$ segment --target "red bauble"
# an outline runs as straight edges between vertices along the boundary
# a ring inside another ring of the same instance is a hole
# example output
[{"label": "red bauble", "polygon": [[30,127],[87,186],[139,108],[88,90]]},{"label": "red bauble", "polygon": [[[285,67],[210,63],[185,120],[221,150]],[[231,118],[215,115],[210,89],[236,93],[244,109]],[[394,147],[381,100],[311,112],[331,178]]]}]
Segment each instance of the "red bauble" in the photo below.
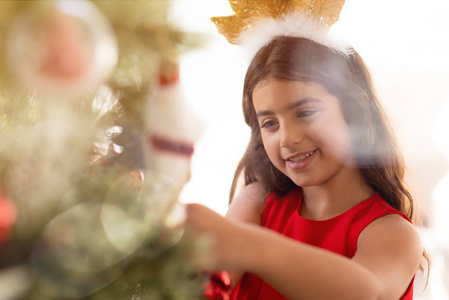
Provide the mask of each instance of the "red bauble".
[{"label": "red bauble", "polygon": [[215,272],[210,274],[210,280],[208,283],[204,292],[205,297],[210,300],[230,300],[229,291],[231,287],[231,283],[229,275],[225,270],[221,272]]},{"label": "red bauble", "polygon": [[13,203],[7,196],[0,192],[0,245],[4,243],[10,239],[12,235],[12,228],[15,222],[16,218],[16,209]]}]

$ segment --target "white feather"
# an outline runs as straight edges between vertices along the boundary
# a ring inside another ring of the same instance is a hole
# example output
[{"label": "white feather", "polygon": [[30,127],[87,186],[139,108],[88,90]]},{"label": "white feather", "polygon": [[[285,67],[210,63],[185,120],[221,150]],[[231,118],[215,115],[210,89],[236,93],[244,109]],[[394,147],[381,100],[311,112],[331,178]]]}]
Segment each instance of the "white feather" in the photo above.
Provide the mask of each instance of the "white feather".
[{"label": "white feather", "polygon": [[269,43],[275,36],[284,36],[301,37],[309,39],[327,47],[331,48],[346,56],[350,55],[353,51],[349,43],[336,33],[332,31],[319,22],[305,15],[293,14],[288,14],[275,19],[264,19],[254,20],[249,28],[242,33],[238,41],[250,58],[254,57],[258,50]]}]

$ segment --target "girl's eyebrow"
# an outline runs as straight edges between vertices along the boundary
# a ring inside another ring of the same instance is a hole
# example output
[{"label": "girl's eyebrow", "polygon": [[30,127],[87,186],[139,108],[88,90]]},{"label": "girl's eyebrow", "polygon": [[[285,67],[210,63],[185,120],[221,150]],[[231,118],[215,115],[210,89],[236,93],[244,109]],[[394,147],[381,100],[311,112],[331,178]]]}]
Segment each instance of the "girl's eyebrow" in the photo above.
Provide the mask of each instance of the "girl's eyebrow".
[{"label": "girl's eyebrow", "polygon": [[[287,111],[298,107],[304,104],[314,102],[320,102],[322,101],[317,98],[313,97],[308,97],[297,101],[288,106],[285,110],[287,110]],[[261,117],[262,116],[274,114],[274,112],[269,110],[262,110],[258,112],[257,113],[257,118]]]}]

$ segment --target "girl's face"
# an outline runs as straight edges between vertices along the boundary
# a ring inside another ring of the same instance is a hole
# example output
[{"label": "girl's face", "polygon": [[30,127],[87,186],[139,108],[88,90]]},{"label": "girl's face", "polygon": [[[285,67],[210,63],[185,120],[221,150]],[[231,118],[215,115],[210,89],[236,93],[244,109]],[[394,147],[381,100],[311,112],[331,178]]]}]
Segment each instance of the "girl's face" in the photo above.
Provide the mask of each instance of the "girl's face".
[{"label": "girl's face", "polygon": [[339,103],[337,98],[330,94],[318,83],[293,81],[282,81],[270,79],[257,86],[253,93],[253,102],[261,132],[262,139],[266,153],[274,166],[287,176],[298,186],[307,187],[321,185],[339,174],[344,174],[343,170],[349,168],[353,165],[354,160],[349,127],[345,121],[341,112]]}]

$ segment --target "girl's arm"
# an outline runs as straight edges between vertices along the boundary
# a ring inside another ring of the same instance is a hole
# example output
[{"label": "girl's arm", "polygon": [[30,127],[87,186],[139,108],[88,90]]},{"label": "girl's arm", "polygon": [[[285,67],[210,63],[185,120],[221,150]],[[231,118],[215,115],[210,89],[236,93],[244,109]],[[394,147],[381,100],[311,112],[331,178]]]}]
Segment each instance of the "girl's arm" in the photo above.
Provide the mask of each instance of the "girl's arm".
[{"label": "girl's arm", "polygon": [[[260,183],[255,182],[244,187],[237,197],[234,198],[229,207],[226,218],[237,222],[243,222],[258,225],[260,225],[266,198],[268,194]],[[238,282],[239,282],[245,271],[233,271],[229,273],[231,280],[231,286],[233,289]]]},{"label": "girl's arm", "polygon": [[204,206],[193,204],[187,206],[187,224],[215,237],[213,252],[217,268],[238,271],[249,271],[256,274],[289,299],[395,299],[399,299],[406,290],[418,267],[422,253],[422,246],[418,235],[413,226],[399,216],[391,215],[383,217],[375,221],[364,230],[359,238],[357,253],[352,260],[337,254],[298,242],[272,231],[254,225],[234,222],[223,218]]}]

